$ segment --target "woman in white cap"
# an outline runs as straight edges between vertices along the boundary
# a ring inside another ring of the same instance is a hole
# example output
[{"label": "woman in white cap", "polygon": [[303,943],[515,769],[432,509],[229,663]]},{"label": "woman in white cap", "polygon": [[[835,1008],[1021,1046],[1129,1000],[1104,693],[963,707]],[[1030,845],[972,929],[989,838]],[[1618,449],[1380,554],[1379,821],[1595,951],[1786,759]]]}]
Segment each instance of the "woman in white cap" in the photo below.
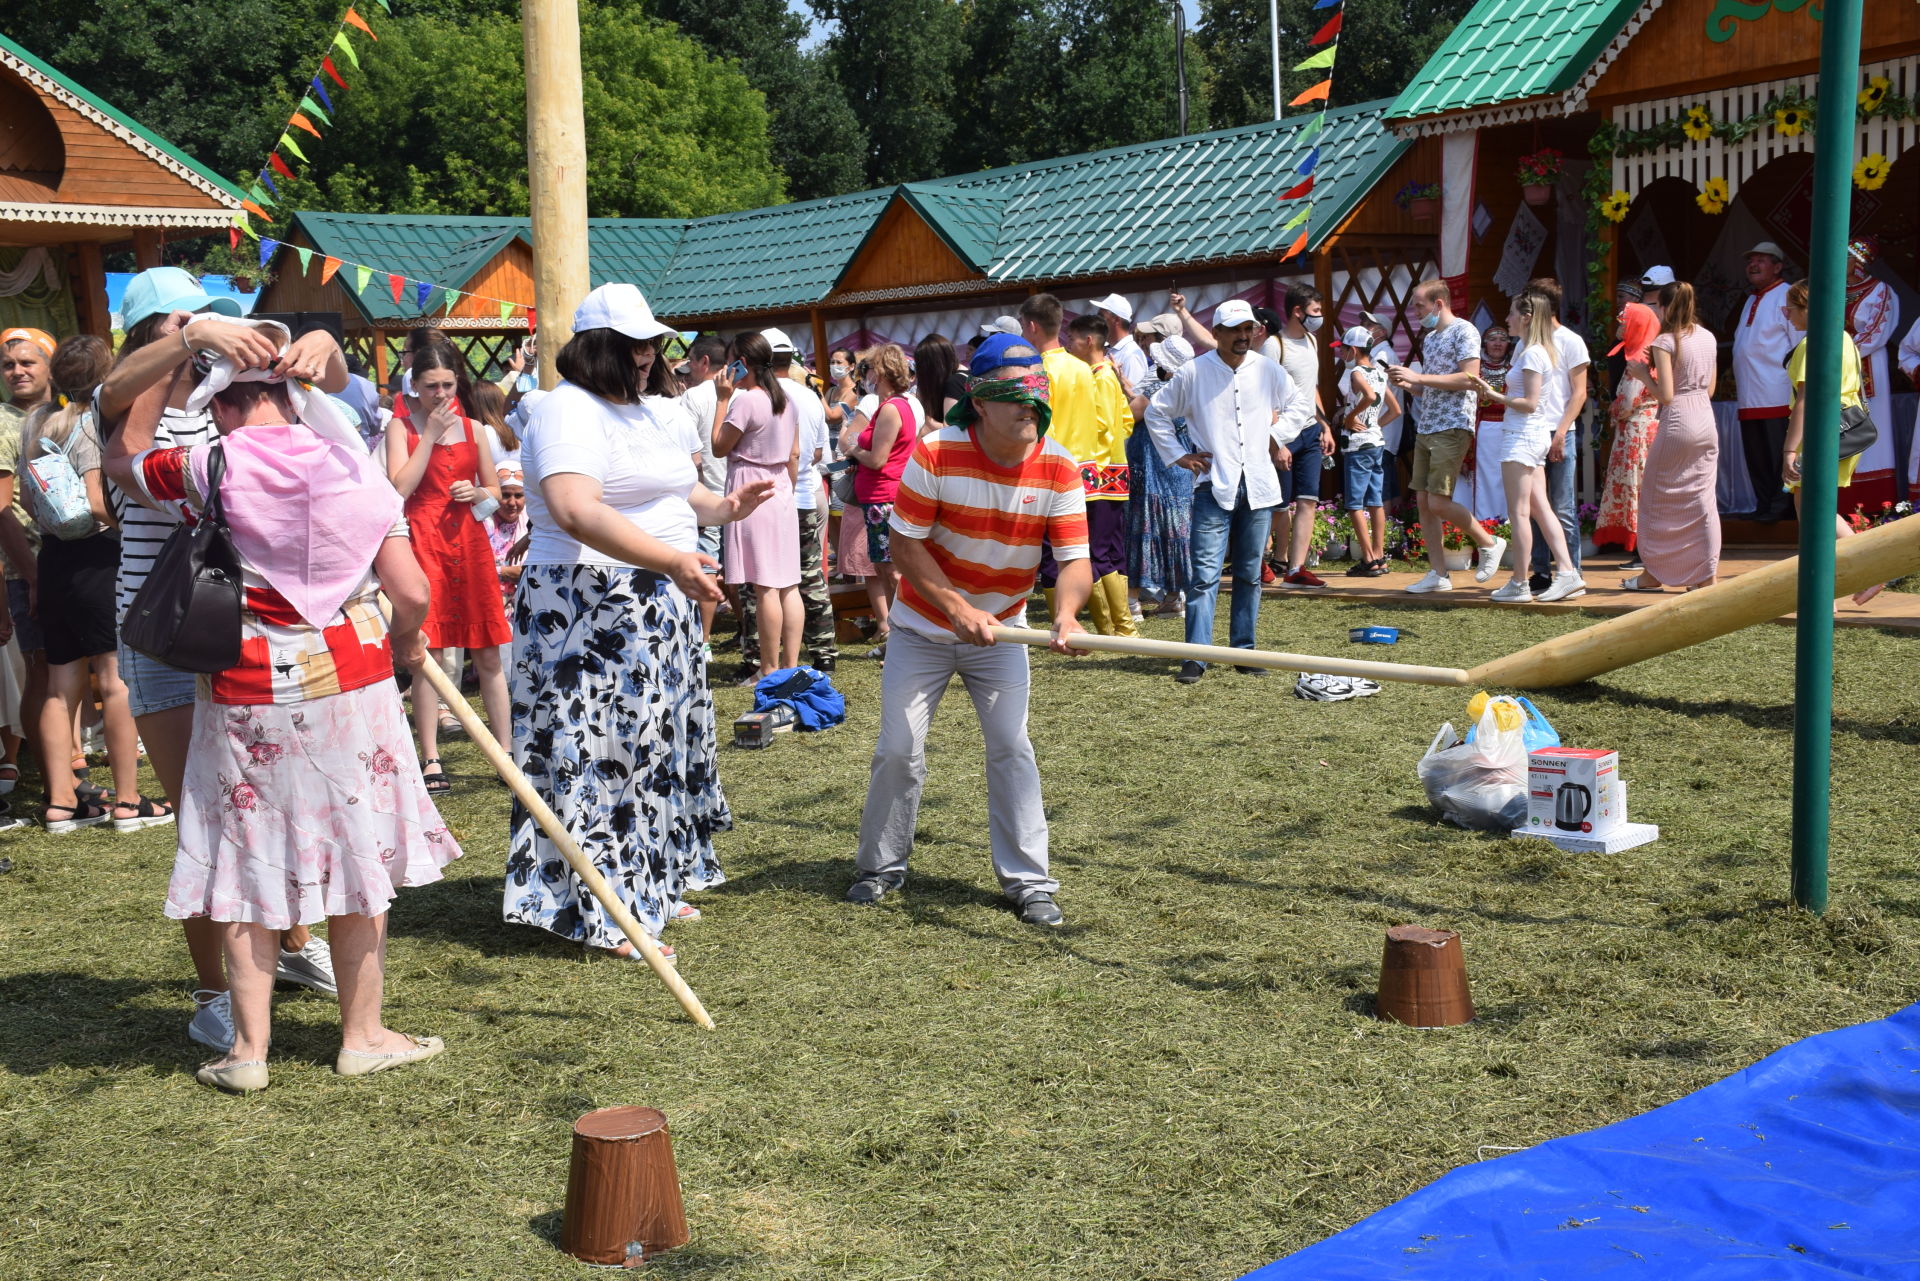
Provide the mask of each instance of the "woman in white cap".
[{"label": "woman in white cap", "polygon": [[[747,516],[773,493],[773,482],[763,480],[721,497],[700,486],[695,463],[699,435],[677,398],[677,382],[659,347],[672,328],[657,321],[638,288],[612,283],[590,293],[573,317],[573,336],[557,357],[562,382],[535,409],[521,443],[531,541],[514,607],[513,746],[515,762],[634,914],[656,937],[668,920],[698,917],[685,895],[724,881],[711,840],[733,822],[717,778],[713,704],[703,665],[699,601],[719,599],[709,557],[697,553],[699,524],[724,525]],[[625,958],[641,959],[524,810],[513,823],[505,877],[504,917]]]}]

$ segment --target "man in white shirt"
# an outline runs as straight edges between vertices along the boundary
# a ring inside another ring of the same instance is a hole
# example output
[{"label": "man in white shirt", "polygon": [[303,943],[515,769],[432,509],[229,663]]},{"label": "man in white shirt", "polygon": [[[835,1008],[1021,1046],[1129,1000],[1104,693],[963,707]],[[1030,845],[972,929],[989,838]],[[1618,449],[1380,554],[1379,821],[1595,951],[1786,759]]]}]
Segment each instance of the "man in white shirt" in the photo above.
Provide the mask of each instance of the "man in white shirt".
[{"label": "man in white shirt", "polygon": [[1394,386],[1419,392],[1422,402],[1416,419],[1411,482],[1430,564],[1429,573],[1406,589],[1415,594],[1451,590],[1453,584],[1444,564],[1441,531],[1447,522],[1464,532],[1480,551],[1475,578],[1483,583],[1497,571],[1508,543],[1486,532],[1452,496],[1474,432],[1477,410],[1475,383],[1480,367],[1480,335],[1472,323],[1452,313],[1450,288],[1444,280],[1426,280],[1415,288],[1411,304],[1423,333],[1421,372],[1398,364],[1389,371]]},{"label": "man in white shirt", "polygon": [[1280,360],[1288,375],[1294,403],[1290,407],[1292,417],[1306,416],[1300,433],[1287,443],[1292,462],[1281,477],[1284,500],[1292,503],[1290,514],[1284,504],[1275,519],[1275,551],[1285,556],[1284,572],[1279,581],[1289,587],[1325,587],[1325,582],[1306,567],[1320,492],[1322,471],[1332,457],[1335,445],[1319,390],[1320,350],[1317,335],[1324,320],[1324,302],[1319,290],[1307,285],[1290,285],[1285,296],[1286,316],[1279,328]]},{"label": "man in white shirt", "polygon": [[[1277,470],[1292,463],[1285,445],[1312,416],[1310,400],[1302,414],[1284,368],[1253,351],[1257,327],[1251,307],[1243,300],[1229,299],[1215,308],[1211,336],[1215,347],[1182,367],[1148,402],[1145,421],[1163,463],[1184,468],[1196,475],[1191,519],[1189,576],[1186,591],[1186,641],[1212,644],[1214,616],[1223,561],[1231,564],[1234,579],[1230,610],[1230,645],[1253,648],[1259,610],[1261,558],[1270,533],[1273,510],[1283,499]],[[1190,660],[1183,663],[1175,679],[1188,685],[1201,679],[1207,666]],[[1195,450],[1187,452],[1175,435],[1174,419],[1184,419]],[[1243,674],[1264,675],[1264,668],[1237,667]]]},{"label": "man in white shirt", "polygon": [[1124,376],[1125,386],[1132,387],[1145,380],[1149,372],[1149,362],[1135,335],[1132,304],[1118,293],[1094,301],[1092,305],[1106,323],[1108,330],[1107,356]]},{"label": "man in white shirt", "polygon": [[[1585,341],[1559,321],[1562,294],[1556,279],[1545,277],[1530,280],[1527,290],[1545,297],[1551,305],[1553,339],[1558,367],[1568,372],[1570,392],[1550,446],[1543,472],[1550,506],[1563,531],[1574,568],[1581,568],[1579,520],[1576,481],[1580,447],[1578,418],[1587,401],[1590,354]],[[1530,570],[1530,590],[1541,592],[1550,588],[1553,566],[1544,536],[1536,536]]]},{"label": "man in white shirt", "polygon": [[1803,335],[1786,317],[1785,302],[1789,284],[1785,278],[1785,254],[1776,243],[1763,241],[1749,250],[1744,260],[1752,297],[1742,302],[1735,321],[1732,354],[1738,413],[1743,435],[1743,451],[1757,506],[1753,519],[1770,524],[1794,517],[1792,497],[1783,491],[1781,469],[1793,391],[1784,363]]},{"label": "man in white shirt", "polygon": [[[701,336],[691,344],[687,357],[685,387],[678,401],[697,429],[700,448],[693,458],[702,486],[715,494],[725,494],[727,465],[725,459],[712,454],[711,441],[717,407],[717,394],[713,382],[725,364],[725,345],[716,336]],[[723,543],[721,526],[701,526],[698,551],[714,560],[709,573],[719,577]],[[703,633],[709,644],[706,654],[711,657],[710,645],[717,603],[703,600],[700,604]],[[723,586],[731,600],[736,594]]]}]

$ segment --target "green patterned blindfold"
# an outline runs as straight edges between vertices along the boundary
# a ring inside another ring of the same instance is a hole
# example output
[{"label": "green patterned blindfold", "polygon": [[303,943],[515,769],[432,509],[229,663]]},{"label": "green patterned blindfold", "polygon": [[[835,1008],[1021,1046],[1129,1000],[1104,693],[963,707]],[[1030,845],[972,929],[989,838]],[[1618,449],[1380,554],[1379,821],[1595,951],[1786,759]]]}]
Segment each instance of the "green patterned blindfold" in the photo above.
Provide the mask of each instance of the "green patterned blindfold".
[{"label": "green patterned blindfold", "polygon": [[1036,364],[1032,372],[1016,378],[1000,379],[987,377],[975,378],[968,383],[968,396],[959,400],[947,416],[947,423],[961,427],[970,427],[978,420],[979,414],[973,403],[977,400],[1030,405],[1035,412],[1038,434],[1044,437],[1050,425],[1049,380],[1043,369]]}]

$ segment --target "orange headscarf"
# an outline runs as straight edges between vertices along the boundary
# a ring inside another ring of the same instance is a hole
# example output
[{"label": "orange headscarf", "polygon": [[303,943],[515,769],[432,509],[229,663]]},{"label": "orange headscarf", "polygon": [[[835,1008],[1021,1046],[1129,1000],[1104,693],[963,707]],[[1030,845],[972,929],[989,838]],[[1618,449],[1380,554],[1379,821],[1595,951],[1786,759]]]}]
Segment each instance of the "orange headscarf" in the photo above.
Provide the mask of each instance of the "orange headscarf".
[{"label": "orange headscarf", "polygon": [[1659,333],[1660,323],[1652,310],[1641,303],[1628,303],[1621,310],[1621,341],[1612,348],[1609,356],[1624,351],[1629,361],[1646,362],[1649,344]]},{"label": "orange headscarf", "polygon": [[52,337],[42,330],[26,327],[13,327],[0,332],[0,348],[14,341],[19,340],[30,342],[41,348],[44,356],[50,359],[57,345]]}]

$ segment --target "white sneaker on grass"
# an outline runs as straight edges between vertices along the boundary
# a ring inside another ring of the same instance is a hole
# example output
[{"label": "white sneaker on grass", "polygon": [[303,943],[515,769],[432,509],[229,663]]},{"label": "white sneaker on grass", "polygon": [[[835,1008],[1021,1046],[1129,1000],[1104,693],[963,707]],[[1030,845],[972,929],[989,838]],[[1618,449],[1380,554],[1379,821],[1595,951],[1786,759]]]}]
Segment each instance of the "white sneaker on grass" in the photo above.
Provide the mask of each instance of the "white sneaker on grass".
[{"label": "white sneaker on grass", "polygon": [[229,992],[200,989],[192,993],[197,1008],[189,1023],[188,1032],[190,1039],[224,1054],[231,1051],[235,1036]]},{"label": "white sneaker on grass", "polygon": [[1453,590],[1450,576],[1431,569],[1424,577],[1404,589],[1411,593],[1427,593]]},{"label": "white sneaker on grass", "polygon": [[1498,572],[1508,547],[1508,540],[1497,537],[1491,547],[1480,551],[1476,559],[1475,570],[1475,580],[1479,583],[1485,583]]},{"label": "white sneaker on grass", "polygon": [[325,940],[315,936],[299,951],[279,951],[275,981],[296,984],[330,995],[338,995],[329,946]]},{"label": "white sneaker on grass", "polygon": [[1503,603],[1527,603],[1535,599],[1526,581],[1511,581],[1505,586],[1495,590],[1490,595],[1490,599]]},{"label": "white sneaker on grass", "polygon": [[1587,588],[1581,573],[1576,570],[1555,573],[1549,586],[1538,595],[1537,599],[1542,602],[1551,602],[1569,599],[1584,595]]}]

